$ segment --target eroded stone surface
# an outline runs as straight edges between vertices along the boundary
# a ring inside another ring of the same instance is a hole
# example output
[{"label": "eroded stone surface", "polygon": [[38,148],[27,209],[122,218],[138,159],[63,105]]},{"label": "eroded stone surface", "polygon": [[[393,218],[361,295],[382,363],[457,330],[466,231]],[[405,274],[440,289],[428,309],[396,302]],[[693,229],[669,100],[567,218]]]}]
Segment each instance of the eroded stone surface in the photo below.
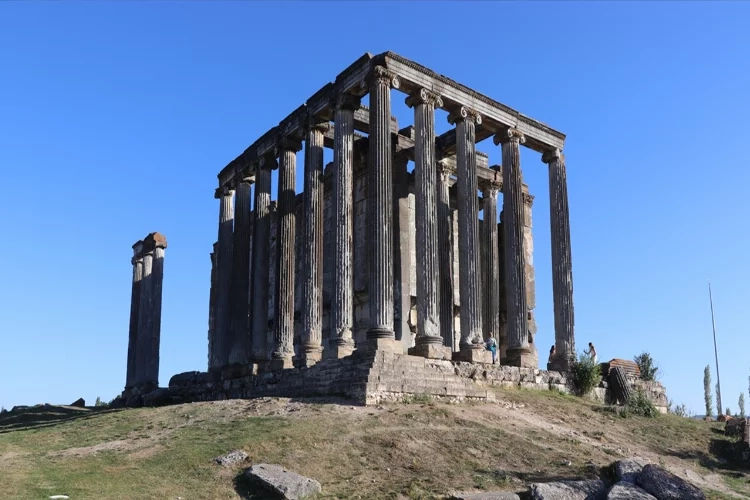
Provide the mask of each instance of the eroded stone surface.
[{"label": "eroded stone surface", "polygon": [[621,460],[615,463],[615,473],[618,481],[623,481],[631,483],[635,483],[644,466],[648,464],[647,460],[640,457],[635,457],[627,459]]},{"label": "eroded stone surface", "polygon": [[606,499],[607,489],[604,483],[600,480],[582,480],[580,481],[561,481],[546,483],[536,483],[531,485],[530,490],[530,496],[532,500],[602,500]]},{"label": "eroded stone surface", "polygon": [[613,486],[609,492],[606,500],[656,500],[656,498],[634,484],[627,482],[622,482]]},{"label": "eroded stone surface", "polygon": [[705,496],[698,488],[679,477],[660,467],[654,464],[650,464],[643,467],[643,469],[637,480],[639,486],[659,500],[704,500]]},{"label": "eroded stone surface", "polygon": [[240,450],[234,450],[225,454],[214,459],[215,463],[216,463],[225,467],[229,467],[239,463],[243,462],[247,459],[248,455],[244,451]]},{"label": "eroded stone surface", "polygon": [[251,467],[245,472],[245,477],[249,480],[273,494],[285,499],[292,500],[302,499],[321,492],[322,490],[321,484],[317,481],[288,470],[278,465],[266,464],[259,464]]},{"label": "eroded stone surface", "polygon": [[516,493],[510,492],[482,492],[478,493],[453,493],[449,500],[520,500],[520,497]]}]

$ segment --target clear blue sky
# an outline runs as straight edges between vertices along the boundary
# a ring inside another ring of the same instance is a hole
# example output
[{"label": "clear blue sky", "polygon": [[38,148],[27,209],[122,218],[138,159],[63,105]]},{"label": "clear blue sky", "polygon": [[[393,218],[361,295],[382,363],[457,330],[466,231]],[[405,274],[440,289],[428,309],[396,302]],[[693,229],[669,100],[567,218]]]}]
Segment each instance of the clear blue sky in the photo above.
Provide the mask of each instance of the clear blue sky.
[{"label": "clear blue sky", "polygon": [[[566,133],[578,347],[594,341],[601,359],[630,358],[646,349],[660,362],[670,397],[702,413],[702,367],[714,363],[706,279],[713,281],[725,405],[736,409],[738,394],[748,389],[750,338],[747,325],[750,306],[748,167],[750,63],[749,3],[738,2],[426,3],[82,2],[4,2],[0,7],[0,260],[3,266],[0,294],[0,405],[70,402],[79,397],[112,399],[124,386],[130,292],[132,243],[152,230],[169,237],[165,268],[160,380],[165,385],[173,373],[206,369],[210,250],[217,233],[218,203],[213,197],[218,170],[364,52],[394,51],[453,78]],[[538,336],[540,350],[553,343],[547,177],[538,154],[526,150],[522,157],[525,178],[536,196],[534,211]],[[394,112],[405,126],[413,121],[400,93],[394,93]],[[499,164],[500,150],[487,141],[478,147]],[[438,116],[438,133],[449,128],[443,113]]]}]

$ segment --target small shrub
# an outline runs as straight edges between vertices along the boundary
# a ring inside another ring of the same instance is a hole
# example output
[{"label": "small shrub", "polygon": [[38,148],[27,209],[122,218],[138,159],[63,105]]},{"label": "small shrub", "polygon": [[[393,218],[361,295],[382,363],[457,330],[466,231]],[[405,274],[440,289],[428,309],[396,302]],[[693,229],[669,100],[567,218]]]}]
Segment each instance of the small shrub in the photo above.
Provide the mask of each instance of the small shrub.
[{"label": "small shrub", "polygon": [[402,399],[402,403],[407,404],[429,404],[432,400],[431,396],[426,394],[416,394],[414,395],[405,395]]},{"label": "small shrub", "polygon": [[690,417],[690,413],[685,404],[683,402],[683,404],[675,406],[675,407],[671,409],[670,413],[677,416],[686,418]]},{"label": "small shrub", "polygon": [[651,401],[647,397],[643,391],[639,390],[634,394],[632,395],[627,405],[627,411],[632,414],[650,418],[654,418],[658,416],[659,412]]},{"label": "small shrub", "polygon": [[741,392],[739,396],[738,402],[739,412],[739,416],[744,418],[745,416],[745,407],[744,392]]},{"label": "small shrub", "polygon": [[589,356],[583,353],[579,353],[577,359],[573,359],[571,365],[571,373],[573,385],[578,395],[583,396],[588,394],[598,385],[601,380],[601,370],[599,365]]},{"label": "small shrub", "polygon": [[95,407],[106,407],[109,405],[101,400],[100,397],[97,397],[95,401]]},{"label": "small shrub", "polygon": [[639,366],[641,379],[647,381],[657,381],[659,369],[651,356],[648,352],[644,352],[641,354],[634,357],[634,362]]},{"label": "small shrub", "polygon": [[713,400],[711,390],[711,381],[710,368],[707,364],[704,370],[704,391],[705,411],[705,415],[709,417],[712,416],[712,402]]}]

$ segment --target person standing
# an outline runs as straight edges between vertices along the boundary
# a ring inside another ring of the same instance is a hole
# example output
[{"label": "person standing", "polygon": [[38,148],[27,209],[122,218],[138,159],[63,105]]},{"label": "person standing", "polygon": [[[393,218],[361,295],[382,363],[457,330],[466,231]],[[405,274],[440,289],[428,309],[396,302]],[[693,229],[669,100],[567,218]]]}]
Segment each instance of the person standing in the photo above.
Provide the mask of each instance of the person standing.
[{"label": "person standing", "polygon": [[494,338],[495,337],[491,337],[485,342],[485,346],[487,350],[491,351],[492,357],[492,363],[495,364],[496,360],[497,344]]},{"label": "person standing", "polygon": [[583,352],[588,355],[593,359],[594,363],[598,363],[597,362],[598,359],[596,350],[592,342],[588,342],[589,349]]}]

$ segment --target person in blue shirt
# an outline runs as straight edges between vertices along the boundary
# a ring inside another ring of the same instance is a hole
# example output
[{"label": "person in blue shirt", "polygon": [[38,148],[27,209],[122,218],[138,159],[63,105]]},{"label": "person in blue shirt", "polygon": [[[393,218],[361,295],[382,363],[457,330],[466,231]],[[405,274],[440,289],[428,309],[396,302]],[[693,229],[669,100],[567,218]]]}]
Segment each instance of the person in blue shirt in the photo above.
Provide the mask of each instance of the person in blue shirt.
[{"label": "person in blue shirt", "polygon": [[497,344],[494,338],[495,337],[491,337],[485,342],[485,346],[487,350],[491,351],[492,357],[492,363],[495,364],[496,360]]}]

